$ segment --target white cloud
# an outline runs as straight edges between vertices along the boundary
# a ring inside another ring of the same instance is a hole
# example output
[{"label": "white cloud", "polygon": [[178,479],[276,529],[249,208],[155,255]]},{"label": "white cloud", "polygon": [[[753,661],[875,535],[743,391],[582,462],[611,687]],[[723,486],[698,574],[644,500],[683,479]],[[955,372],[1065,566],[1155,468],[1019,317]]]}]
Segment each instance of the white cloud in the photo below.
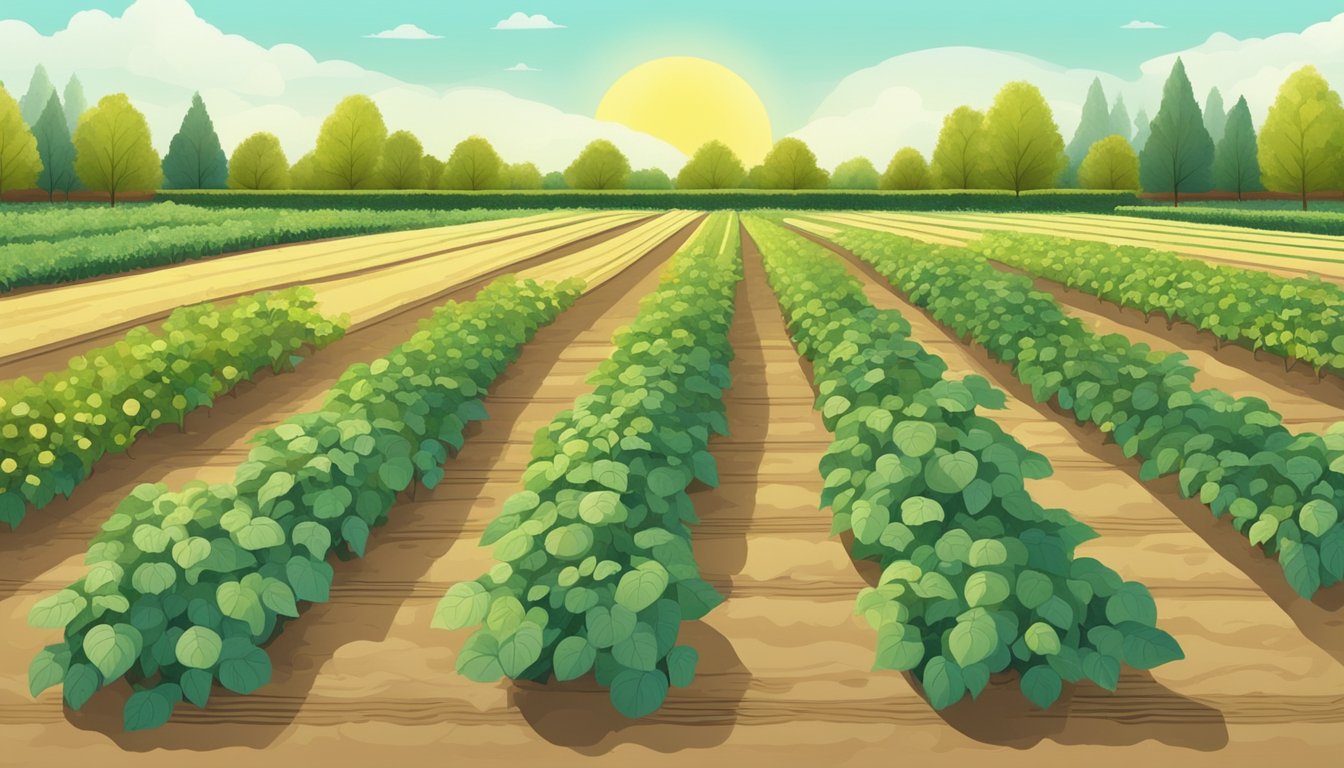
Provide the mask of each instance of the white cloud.
[{"label": "white cloud", "polygon": [[1142,62],[1137,79],[1126,79],[1092,70],[1067,68],[1021,54],[970,47],[932,49],[903,54],[845,77],[826,97],[805,126],[792,134],[809,142],[823,164],[831,166],[856,155],[865,155],[881,166],[902,146],[914,146],[927,155],[933,148],[944,115],[965,103],[984,111],[1004,82],[1023,79],[1040,87],[1066,140],[1072,138],[1090,82],[1099,76],[1110,101],[1122,94],[1132,116],[1143,108],[1153,117],[1159,104],[1162,88],[1178,55],[1182,58],[1201,105],[1210,88],[1218,87],[1229,105],[1244,94],[1259,125],[1288,74],[1313,63],[1337,90],[1344,90],[1344,13],[1332,18],[1299,32],[1243,40],[1219,32],[1200,45]]},{"label": "white cloud", "polygon": [[1144,21],[1135,19],[1125,24],[1119,28],[1130,30],[1145,30],[1166,29],[1166,26],[1150,21]]},{"label": "white cloud", "polygon": [[540,14],[529,15],[523,12],[515,12],[508,17],[498,22],[493,28],[497,30],[522,30],[555,29],[565,28],[565,26],[551,21],[546,15]]},{"label": "white cloud", "polygon": [[442,35],[436,35],[428,32],[415,24],[400,24],[394,28],[373,34],[365,35],[364,37],[374,39],[410,40],[431,40],[442,39]]},{"label": "white cloud", "polygon": [[540,71],[539,69],[532,67],[525,63],[520,62],[512,66],[506,68],[505,71],[516,72],[535,72]]},{"label": "white cloud", "polygon": [[82,79],[91,103],[107,93],[127,92],[148,119],[155,146],[162,154],[179,126],[194,91],[202,93],[226,151],[256,131],[275,132],[292,162],[313,147],[322,121],[340,99],[354,93],[368,94],[379,104],[390,130],[412,129],[432,153],[446,157],[456,143],[473,134],[487,136],[508,161],[533,161],[546,170],[564,168],[590,140],[605,138],[620,146],[635,167],[656,166],[674,173],[685,161],[685,156],[665,142],[633,130],[487,88],[455,88],[444,91],[416,85],[340,60],[318,60],[301,47],[284,43],[268,49],[241,36],[227,34],[197,17],[187,0],[137,0],[118,18],[97,10],[75,13],[66,29],[45,36],[24,22],[0,19],[0,82],[26,84],[36,63],[44,63],[58,87],[74,72]]}]

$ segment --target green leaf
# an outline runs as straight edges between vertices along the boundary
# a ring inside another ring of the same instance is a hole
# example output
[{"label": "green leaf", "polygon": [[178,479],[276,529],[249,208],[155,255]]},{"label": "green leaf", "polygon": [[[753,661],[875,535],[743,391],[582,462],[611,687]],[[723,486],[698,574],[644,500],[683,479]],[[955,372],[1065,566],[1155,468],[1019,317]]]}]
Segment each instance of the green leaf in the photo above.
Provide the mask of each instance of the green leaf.
[{"label": "green leaf", "polygon": [[979,464],[975,456],[967,451],[960,451],[935,457],[925,468],[925,480],[932,491],[949,494],[961,492],[975,479]]},{"label": "green leaf", "polygon": [[286,472],[274,472],[257,492],[258,505],[264,505],[287,494],[293,488],[295,481],[294,476]]},{"label": "green leaf", "polygon": [[668,679],[661,670],[652,672],[627,669],[618,673],[612,680],[610,691],[610,698],[616,710],[627,718],[636,719],[649,715],[658,709],[666,698],[669,687]]},{"label": "green leaf", "polygon": [[1156,623],[1157,613],[1155,604],[1147,588],[1136,582],[1126,582],[1107,600],[1105,611],[1108,622],[1114,625],[1118,625],[1123,622],[1134,622],[1151,626]]},{"label": "green leaf", "polygon": [[888,508],[883,505],[875,505],[861,499],[855,501],[851,506],[851,525],[856,539],[863,544],[872,544],[878,540],[890,521],[890,514]]},{"label": "green leaf", "polygon": [[240,694],[250,694],[270,680],[272,672],[271,662],[265,651],[255,646],[246,638],[233,637],[225,640],[221,651],[218,674],[220,682],[225,688]]},{"label": "green leaf", "polygon": [[907,671],[915,668],[924,657],[924,644],[915,628],[896,622],[891,622],[878,627],[877,651],[873,670],[888,669],[899,671]]},{"label": "green leaf", "polygon": [[944,709],[961,699],[966,693],[965,683],[959,667],[942,656],[936,656],[930,659],[923,672],[921,682],[931,705],[936,710]]},{"label": "green leaf", "polygon": [[137,548],[146,553],[155,554],[163,552],[171,542],[169,536],[161,529],[153,525],[142,524],[135,529],[132,539]]},{"label": "green leaf", "polygon": [[394,457],[386,460],[379,466],[378,476],[383,485],[390,490],[397,492],[404,491],[413,481],[414,465],[408,457]]},{"label": "green leaf", "polygon": [[681,688],[688,687],[693,681],[698,661],[698,653],[694,648],[682,645],[672,648],[665,659],[668,669],[669,682],[672,686]]},{"label": "green leaf", "polygon": [[1029,627],[1024,634],[1024,639],[1028,648],[1034,653],[1045,656],[1050,656],[1060,652],[1060,640],[1058,634],[1054,628],[1048,624],[1041,622],[1036,622]]},{"label": "green leaf", "polygon": [[1000,565],[1006,562],[1008,554],[1005,546],[996,539],[981,539],[972,543],[969,552],[969,565],[978,568]]},{"label": "green leaf", "polygon": [[30,694],[35,697],[45,690],[62,682],[65,678],[70,659],[69,650],[64,646],[51,646],[38,653],[30,664],[28,672]]},{"label": "green leaf", "polygon": [[913,496],[903,500],[901,504],[901,521],[905,526],[914,527],[930,523],[943,521],[945,517],[944,509],[936,500],[922,496]]},{"label": "green leaf", "polygon": [[255,551],[283,545],[286,541],[284,531],[276,521],[267,517],[253,517],[245,525],[233,532],[233,538],[240,546],[249,551]]},{"label": "green leaf", "polygon": [[1319,499],[1312,499],[1305,504],[1299,514],[1299,524],[1302,530],[1315,536],[1322,537],[1334,526],[1338,519],[1338,510],[1330,502]]},{"label": "green leaf", "polygon": [[193,536],[178,542],[172,547],[172,557],[179,567],[186,569],[192,568],[207,559],[211,553],[211,542],[205,538]]},{"label": "green leaf", "polygon": [[504,673],[497,656],[499,647],[498,640],[486,630],[482,630],[472,635],[457,658],[456,667],[459,673],[476,682],[493,682],[503,677]]},{"label": "green leaf", "polygon": [[437,606],[431,623],[432,627],[451,630],[456,630],[480,624],[485,618],[490,606],[490,596],[481,584],[473,581],[454,584],[446,593]]},{"label": "green leaf", "polygon": [[170,564],[159,562],[146,562],[138,566],[132,575],[131,584],[133,588],[142,594],[151,595],[160,594],[170,589],[176,581],[177,572]]},{"label": "green leaf", "polygon": [[1120,673],[1120,664],[1119,660],[1107,655],[1094,651],[1084,656],[1082,663],[1084,674],[1099,686],[1110,691],[1115,691],[1117,687]]},{"label": "green leaf", "polygon": [[648,474],[647,485],[650,492],[659,498],[669,498],[685,489],[687,481],[683,474],[670,467],[657,467]]},{"label": "green leaf", "polygon": [[552,529],[547,535],[544,544],[545,550],[552,555],[563,560],[577,560],[587,555],[594,543],[594,535],[592,529],[585,525],[577,523]]},{"label": "green leaf", "polygon": [[342,520],[341,529],[341,535],[354,553],[360,556],[364,556],[368,538],[370,533],[369,524],[359,517],[349,516]]},{"label": "green leaf", "polygon": [[1271,540],[1278,529],[1279,523],[1278,519],[1266,512],[1249,529],[1248,536],[1252,545],[1259,545]]},{"label": "green leaf", "polygon": [[629,469],[626,465],[610,460],[597,460],[592,463],[592,476],[595,481],[608,488],[619,493],[623,493],[627,490]]},{"label": "green leaf", "polygon": [[627,668],[653,672],[659,659],[657,639],[652,628],[643,623],[638,623],[630,635],[612,646],[611,652],[614,659]]},{"label": "green leaf", "polygon": [[1043,709],[1049,708],[1059,697],[1062,691],[1062,681],[1058,674],[1048,666],[1042,665],[1033,667],[1026,672],[1021,678],[1020,685],[1023,694],[1032,702]]},{"label": "green leaf", "polygon": [[504,674],[512,678],[517,678],[539,659],[543,648],[542,629],[535,624],[522,623],[517,630],[501,643],[497,655]]},{"label": "green leaf", "polygon": [[192,626],[182,633],[175,646],[175,656],[179,662],[188,667],[202,670],[211,668],[219,659],[223,641],[215,631],[203,626]]},{"label": "green leaf", "polygon": [[1133,622],[1125,622],[1115,627],[1124,635],[1122,657],[1125,663],[1137,669],[1147,670],[1172,661],[1183,659],[1185,655],[1176,640],[1162,630]]},{"label": "green leaf", "polygon": [[185,698],[198,708],[203,708],[207,705],[213,682],[213,677],[210,673],[200,669],[188,669],[182,675],[179,682]]},{"label": "green leaf", "polygon": [[167,723],[171,716],[174,707],[181,697],[181,690],[176,684],[163,684],[150,689],[134,692],[124,706],[124,729],[129,732],[157,728]]},{"label": "green leaf", "polygon": [[963,590],[968,606],[972,607],[994,605],[1001,603],[1010,596],[1010,585],[1005,577],[997,573],[989,571],[979,571],[968,577]]},{"label": "green leaf", "polygon": [[97,690],[101,684],[98,671],[92,664],[76,663],[71,665],[66,674],[63,690],[63,695],[66,701],[72,709],[78,711]]},{"label": "green leaf", "polygon": [[110,625],[102,624],[94,627],[85,635],[82,646],[85,654],[102,675],[104,680],[110,681],[120,677],[128,671],[134,663],[142,647],[142,637],[139,631],[129,624]]},{"label": "green leaf", "polygon": [[636,570],[623,573],[616,590],[615,599],[617,604],[636,613],[653,604],[666,590],[668,583],[668,573],[658,562],[650,561],[640,565]]},{"label": "green leaf", "polygon": [[265,615],[257,593],[239,582],[223,582],[216,587],[216,602],[224,616],[246,622],[254,636],[261,635],[265,624]]},{"label": "green leaf", "polygon": [[295,618],[299,615],[294,594],[291,588],[281,580],[273,578],[267,578],[260,592],[260,597],[263,605],[279,615]]},{"label": "green leaf", "polygon": [[325,562],[311,559],[301,554],[292,556],[285,564],[286,576],[298,599],[316,603],[325,602],[329,599],[329,591],[333,574],[331,566]]},{"label": "green leaf", "polygon": [[1053,586],[1048,576],[1033,570],[1023,570],[1017,575],[1016,592],[1018,599],[1024,607],[1034,610],[1045,603],[1053,594]]},{"label": "green leaf", "polygon": [[621,502],[620,495],[612,491],[599,491],[585,494],[579,504],[579,515],[582,520],[592,525],[604,525],[621,522],[627,519],[627,511]]},{"label": "green leaf", "polygon": [[596,651],[583,636],[570,636],[562,639],[557,645],[553,655],[553,664],[557,680],[564,681],[576,679],[584,675],[591,669],[596,658]]},{"label": "green leaf", "polygon": [[[320,519],[330,519],[337,518],[343,515],[353,501],[353,497],[350,490],[343,486],[337,486],[320,491],[314,499],[312,506],[313,515]],[[311,521],[307,521],[309,525],[317,525]]]},{"label": "green leaf", "polygon": [[31,626],[38,628],[55,629],[63,628],[86,608],[88,603],[84,597],[73,590],[65,589],[36,603],[30,612],[28,620]]},{"label": "green leaf", "polygon": [[605,606],[597,606],[588,610],[585,615],[585,622],[589,643],[598,649],[610,648],[616,643],[628,637],[633,631],[638,622],[635,613],[615,604],[609,608]]},{"label": "green leaf", "polygon": [[895,446],[908,456],[916,458],[923,456],[933,450],[937,442],[937,433],[934,425],[927,422],[915,420],[903,420],[893,428],[892,435]]},{"label": "green leaf", "polygon": [[993,653],[999,642],[996,626],[992,617],[983,609],[972,609],[959,617],[956,625],[949,633],[947,639],[948,649],[959,666],[964,667],[977,663],[987,658]]}]

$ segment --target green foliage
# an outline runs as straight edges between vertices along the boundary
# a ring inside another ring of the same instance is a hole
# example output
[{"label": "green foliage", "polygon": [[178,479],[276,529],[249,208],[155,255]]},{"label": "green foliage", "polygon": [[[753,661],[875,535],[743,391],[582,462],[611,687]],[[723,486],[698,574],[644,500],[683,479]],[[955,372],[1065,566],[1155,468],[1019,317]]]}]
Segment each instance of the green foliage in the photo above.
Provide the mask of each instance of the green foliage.
[{"label": "green foliage", "polygon": [[72,74],[65,87],[62,98],[64,105],[66,124],[72,135],[78,124],[81,117],[88,108],[86,96],[81,82],[76,75]]},{"label": "green foliage", "polygon": [[895,153],[880,180],[880,187],[885,190],[914,191],[931,189],[932,181],[927,164],[919,151],[911,147],[905,147]]},{"label": "green foliage", "polygon": [[607,190],[624,189],[631,169],[628,159],[614,144],[606,140],[595,140],[586,146],[579,155],[564,172],[563,176],[568,188],[579,190]]},{"label": "green foliage", "polygon": [[1096,190],[1137,190],[1139,185],[1139,162],[1138,157],[1131,145],[1122,136],[1113,135],[1098,141],[1093,145],[1077,170],[1078,182],[1082,188]]},{"label": "green foliage", "polygon": [[839,164],[831,174],[830,185],[831,189],[864,190],[877,190],[879,183],[880,177],[872,163],[867,157],[856,157]]},{"label": "green foliage", "polygon": [[1263,190],[1258,155],[1258,144],[1256,134],[1245,98],[1241,97],[1228,114],[1221,137],[1217,143],[1213,171],[1213,185],[1216,189],[1236,192],[1240,202],[1243,193]]},{"label": "green foliage", "polygon": [[944,119],[932,157],[930,173],[934,187],[942,189],[980,189],[986,186],[985,177],[986,149],[984,127],[984,114],[967,106],[961,106],[952,111]]},{"label": "green foliage", "polygon": [[693,481],[716,485],[714,462],[707,449],[711,435],[727,433],[721,391],[729,386],[728,363],[733,354],[728,338],[741,269],[735,216],[720,212],[674,256],[655,291],[642,300],[637,318],[614,338],[615,351],[588,379],[594,388],[537,434],[521,491],[511,497],[481,538],[501,563],[475,581],[457,584],[442,598],[433,626],[454,630],[479,625],[458,656],[458,672],[484,683],[503,677],[541,681],[573,679],[595,668],[597,684],[608,687],[616,711],[635,719],[660,707],[670,684],[689,684],[695,665],[694,651],[676,646],[681,622],[700,618],[722,599],[700,576],[690,544],[690,525],[697,521],[687,489]]},{"label": "green foliage", "polygon": [[505,165],[502,174],[502,187],[511,190],[540,190],[543,185],[543,177],[535,164],[528,162]]},{"label": "green foliage", "polygon": [[1211,189],[1214,146],[1205,125],[1182,61],[1178,58],[1164,87],[1162,100],[1157,114],[1151,124],[1151,134],[1140,151],[1140,181],[1142,189],[1149,192],[1173,192],[1173,203],[1178,205],[1181,192],[1203,192]]},{"label": "green foliage", "polygon": [[853,531],[852,556],[877,561],[883,570],[876,586],[861,591],[855,609],[878,632],[876,668],[914,672],[934,708],[946,708],[969,694],[977,697],[990,675],[1012,669],[1022,674],[1023,693],[1041,707],[1049,706],[1060,694],[1061,680],[1080,681],[1083,660],[1099,655],[1109,664],[1132,663],[1118,648],[1098,640],[1100,635],[1165,637],[1169,654],[1144,660],[1153,664],[1182,657],[1178,645],[1154,625],[1156,612],[1117,616],[1106,610],[1116,594],[1152,601],[1143,585],[1126,581],[1095,559],[1074,557],[1074,547],[1096,534],[1063,511],[1043,509],[1027,492],[1023,480],[1049,476],[1050,463],[1018,442],[978,410],[1003,408],[1004,396],[981,377],[948,378],[946,365],[910,338],[910,326],[897,312],[877,310],[864,297],[862,287],[828,251],[762,219],[748,218],[747,226],[764,255],[766,270],[800,354],[811,361],[823,422],[836,437],[819,466],[825,482],[820,504],[832,508],[834,532]]},{"label": "green foliage", "polygon": [[0,521],[16,528],[29,506],[40,509],[58,496],[66,496],[91,473],[94,464],[106,454],[126,452],[139,435],[170,423],[181,425],[187,413],[213,404],[217,398],[263,369],[290,369],[305,348],[319,348],[343,336],[345,320],[324,317],[316,311],[311,289],[295,288],[276,293],[261,293],[241,299],[222,310],[208,303],[179,309],[172,313],[157,333],[138,327],[115,344],[74,357],[66,369],[49,373],[38,382],[23,378],[0,383],[0,410],[7,414],[0,439]]},{"label": "green foliage", "polygon": [[1344,236],[1344,212],[1242,210],[1223,208],[1160,208],[1149,206],[1120,206],[1114,209],[1114,213],[1123,215],[1220,225],[1338,236]]},{"label": "green foliage", "polygon": [[[1089,88],[1083,107],[1080,122],[1071,141],[1067,145],[1065,151],[1069,161],[1069,165],[1065,172],[1065,180],[1070,183],[1076,180],[1081,166],[1096,144],[1109,136],[1113,135],[1111,113],[1104,90],[1099,78],[1095,78]],[[1138,188],[1136,183],[1130,187],[1083,187],[1113,189]]]},{"label": "green foliage", "polygon": [[76,153],[75,169],[83,185],[89,189],[108,193],[114,207],[118,193],[152,191],[158,187],[163,177],[159,158],[150,142],[150,130],[143,114],[136,110],[125,94],[112,94],[101,99],[98,104],[83,115],[73,137]]},{"label": "green foliage", "polygon": [[740,187],[745,180],[746,172],[742,162],[726,144],[718,141],[710,141],[700,147],[678,174],[675,188],[685,190],[725,189]]},{"label": "green foliage", "polygon": [[33,186],[42,167],[36,139],[21,115],[20,108],[4,87],[0,84],[0,193],[12,189],[21,189]]},{"label": "green foliage", "polygon": [[1226,110],[1221,92],[1218,88],[1214,87],[1210,91],[1206,99],[1203,115],[1205,127],[1215,145],[1223,139],[1229,115]]},{"label": "green foliage", "polygon": [[49,78],[47,71],[42,64],[38,64],[35,68],[30,80],[29,88],[19,102],[22,118],[25,124],[34,126],[47,105],[51,97],[56,94],[56,90]]},{"label": "green foliage", "polygon": [[320,130],[313,156],[313,181],[323,188],[348,190],[376,188],[380,181],[378,172],[387,136],[387,130],[379,108],[368,96],[355,95],[344,98],[325,120]]},{"label": "green foliage", "polygon": [[488,140],[478,136],[472,136],[458,143],[446,163],[440,182],[441,188],[456,190],[477,190],[496,189],[502,186],[503,161]]},{"label": "green foliage", "polygon": [[45,108],[33,127],[39,159],[42,169],[37,180],[37,185],[48,193],[50,201],[58,191],[67,195],[77,184],[74,164],[75,152],[70,133],[66,125],[64,112],[54,91]]},{"label": "green foliage", "polygon": [[1131,141],[1134,135],[1134,126],[1122,95],[1117,95],[1116,101],[1112,109],[1109,133],[1113,135],[1120,135],[1127,141]]},{"label": "green foliage", "polygon": [[446,164],[431,154],[426,154],[421,158],[423,186],[424,189],[438,189],[441,182],[442,175]]},{"label": "green foliage", "polygon": [[402,130],[392,133],[384,143],[381,165],[382,184],[387,188],[396,190],[425,188],[424,178],[423,147],[419,139],[411,132]]},{"label": "green foliage", "polygon": [[626,188],[632,190],[670,190],[674,187],[672,179],[663,170],[656,168],[647,168],[631,172],[627,178]]},{"label": "green foliage", "polygon": [[289,188],[290,182],[289,164],[278,138],[274,134],[262,132],[252,135],[239,144],[228,163],[227,186],[231,189],[264,190],[277,190]]},{"label": "green foliage", "polygon": [[1140,109],[1135,117],[1134,124],[1135,133],[1133,137],[1132,144],[1141,155],[1151,136],[1152,129],[1150,120],[1145,110]]},{"label": "green foliage", "polygon": [[565,190],[569,189],[568,183],[563,173],[558,171],[553,171],[543,175],[542,185],[542,189],[549,190]]},{"label": "green foliage", "polygon": [[1344,110],[1340,97],[1313,66],[1306,66],[1292,75],[1283,83],[1261,130],[1259,141],[1258,158],[1264,186],[1271,191],[1300,193],[1303,211],[1307,209],[1309,192],[1344,187]]},{"label": "green foliage", "polygon": [[[199,706],[207,701],[212,680],[243,695],[265,685],[273,671],[264,647],[298,612],[298,602],[326,601],[335,571],[326,561],[331,554],[361,554],[370,528],[384,522],[398,494],[414,478],[430,489],[439,482],[449,449],[461,448],[467,423],[486,417],[480,401],[485,389],[516,356],[533,333],[576,299],[581,287],[571,282],[547,287],[503,277],[481,291],[473,302],[441,306],[409,341],[371,363],[352,366],[334,386],[321,410],[296,416],[254,438],[255,447],[229,484],[208,485],[195,481],[172,493],[161,485],[142,485],[120,504],[90,547],[86,577],[36,605],[30,618],[38,626],[63,628],[63,642],[44,650],[32,666],[32,689],[63,679],[67,701],[77,709],[97,689],[125,675],[137,690],[125,707],[127,728],[152,727],[163,722],[183,695]],[[162,576],[136,576],[152,568]]]},{"label": "green foliage", "polygon": [[166,189],[202,189],[225,188],[229,176],[227,158],[201,96],[198,92],[193,97],[192,103],[183,119],[179,132],[172,138],[169,150],[163,161],[163,182]]},{"label": "green foliage", "polygon": [[[1277,557],[1291,587],[1304,597],[1344,579],[1344,529],[1328,514],[1344,502],[1344,422],[1323,435],[1290,432],[1262,399],[1233,397],[1217,389],[1193,390],[1194,370],[1180,353],[1164,354],[1115,334],[1100,337],[1063,311],[1052,296],[1033,290],[1030,278],[997,270],[982,256],[965,249],[932,246],[885,233],[845,229],[835,239],[868,261],[914,301],[959,335],[978,341],[1030,388],[1037,402],[1051,402],[1109,435],[1126,455],[1139,459],[1141,481],[1174,475],[1184,497],[1198,497],[1217,516],[1230,515],[1234,527],[1267,553]],[[1148,658],[1147,639],[1133,656]],[[995,259],[1008,256],[1002,248],[993,250]]]},{"label": "green foliage", "polygon": [[823,189],[829,187],[829,174],[818,166],[814,152],[802,141],[795,138],[785,138],[776,143],[763,160],[758,177],[754,181],[754,187],[761,189],[784,190]]},{"label": "green foliage", "polygon": [[989,187],[1009,190],[1019,193],[1024,190],[1050,188],[1055,186],[1068,164],[1063,141],[1049,105],[1035,86],[1023,81],[1009,82],[1000,90],[985,117],[985,180]]}]

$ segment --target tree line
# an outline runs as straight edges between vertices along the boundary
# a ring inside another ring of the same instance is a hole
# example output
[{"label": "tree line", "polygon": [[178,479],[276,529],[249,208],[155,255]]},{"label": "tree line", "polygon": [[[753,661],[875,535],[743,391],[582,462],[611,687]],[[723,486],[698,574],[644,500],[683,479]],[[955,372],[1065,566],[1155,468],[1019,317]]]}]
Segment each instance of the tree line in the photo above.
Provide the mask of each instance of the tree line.
[{"label": "tree line", "polygon": [[1176,205],[1181,195],[1219,190],[1242,195],[1266,189],[1300,195],[1305,210],[1310,193],[1344,188],[1344,111],[1340,97],[1313,66],[1304,67],[1286,78],[1258,134],[1244,96],[1228,110],[1215,87],[1201,109],[1180,58],[1165,83],[1159,109],[1151,121],[1142,109],[1132,120],[1122,97],[1110,104],[1099,79],[1091,84],[1073,140],[1065,144],[1048,103],[1037,87],[1022,81],[1007,83],[984,112],[962,105],[946,116],[929,160],[913,147],[898,149],[881,174],[867,157],[847,160],[828,173],[805,142],[793,137],[778,141],[760,164],[748,169],[728,145],[712,140],[698,149],[674,178],[655,168],[635,170],[617,146],[603,139],[588,144],[565,170],[544,174],[531,162],[507,163],[487,140],[476,135],[458,143],[446,160],[425,152],[421,141],[408,130],[390,132],[376,103],[361,94],[343,99],[322,124],[314,149],[291,164],[275,134],[261,132],[248,136],[227,157],[202,99],[195,95],[162,160],[154,151],[147,122],[125,94],[110,94],[88,109],[82,85],[73,76],[59,95],[43,67],[37,66],[26,94],[17,103],[0,83],[0,191],[39,187],[52,199],[82,188],[107,193],[114,205],[118,193],[158,189],[336,190],[761,189],[1010,190],[1014,192],[1062,187],[1170,193]]}]

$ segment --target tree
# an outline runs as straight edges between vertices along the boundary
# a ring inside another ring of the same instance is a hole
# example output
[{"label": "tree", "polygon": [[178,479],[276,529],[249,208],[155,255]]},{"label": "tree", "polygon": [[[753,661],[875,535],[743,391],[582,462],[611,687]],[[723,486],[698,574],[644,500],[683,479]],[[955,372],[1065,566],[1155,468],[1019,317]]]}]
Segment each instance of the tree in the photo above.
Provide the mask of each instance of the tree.
[{"label": "tree", "polygon": [[542,188],[546,190],[564,190],[569,189],[568,183],[563,173],[557,171],[553,171],[548,173],[543,177]]},{"label": "tree", "polygon": [[758,181],[761,189],[782,189],[789,190],[812,189],[825,189],[829,184],[829,174],[818,166],[815,155],[803,141],[795,138],[785,138],[776,143],[763,160]]},{"label": "tree", "polygon": [[409,131],[396,131],[389,136],[384,145],[381,168],[383,181],[389,189],[399,190],[423,188],[424,182],[423,147],[419,139]]},{"label": "tree", "polygon": [[377,106],[368,96],[354,95],[343,99],[326,119],[321,127],[314,156],[317,180],[325,188],[352,190],[374,188],[380,181],[378,172],[387,135],[385,123]]},{"label": "tree", "polygon": [[922,154],[912,147],[905,147],[895,153],[880,181],[880,188],[884,190],[926,190],[932,188],[932,181],[928,166]]},{"label": "tree", "polygon": [[278,138],[272,133],[259,132],[252,135],[238,145],[228,163],[227,186],[232,189],[265,190],[288,189],[291,183],[289,163]]},{"label": "tree", "polygon": [[1178,206],[1180,192],[1204,192],[1210,189],[1213,154],[1213,143],[1205,126],[1182,61],[1178,58],[1164,87],[1162,100],[1158,112],[1151,125],[1152,133],[1140,154],[1140,186],[1147,191],[1172,191],[1174,205]]},{"label": "tree", "polygon": [[477,190],[496,189],[501,186],[501,175],[504,165],[502,159],[487,140],[478,136],[472,136],[457,144],[446,163],[440,182],[442,188],[453,190]]},{"label": "tree", "polygon": [[4,87],[0,85],[0,194],[9,189],[24,189],[32,187],[42,167],[35,137],[23,119],[20,106]]},{"label": "tree", "polygon": [[746,178],[741,186],[746,189],[766,189],[765,180],[765,170],[763,165],[759,164],[754,166],[749,170]]},{"label": "tree", "polygon": [[699,147],[678,174],[676,180],[676,188],[681,189],[717,189],[734,188],[740,186],[745,179],[746,171],[741,161],[727,145],[719,141],[709,141]]},{"label": "tree", "polygon": [[1096,143],[1112,134],[1110,109],[1100,79],[1096,77],[1090,86],[1083,108],[1080,122],[1073,138],[1065,148],[1070,162],[1064,178],[1067,183],[1072,184],[1076,179],[1078,170],[1085,157]]},{"label": "tree", "polygon": [[1257,138],[1245,97],[1241,97],[1228,113],[1224,134],[1216,146],[1213,173],[1213,184],[1216,189],[1236,192],[1238,201],[1242,200],[1244,192],[1262,191],[1260,164],[1257,155]]},{"label": "tree", "polygon": [[504,188],[512,190],[540,190],[543,185],[542,175],[535,164],[528,162],[505,165],[503,170],[502,179]]},{"label": "tree", "polygon": [[1219,89],[1215,87],[1209,91],[1203,113],[1205,127],[1215,145],[1222,137],[1226,127],[1227,116],[1222,95]]},{"label": "tree", "polygon": [[430,154],[425,154],[422,158],[421,162],[422,166],[422,189],[438,189],[445,165],[445,163],[434,156]]},{"label": "tree", "polygon": [[931,174],[933,184],[938,188],[953,189],[979,189],[985,186],[984,174],[985,154],[984,114],[967,106],[961,106],[952,111],[944,119],[932,157]]},{"label": "tree", "polygon": [[1258,158],[1264,186],[1272,191],[1300,193],[1303,211],[1307,209],[1309,192],[1344,187],[1344,111],[1339,94],[1332,89],[1314,66],[1306,66],[1289,76],[1282,85],[1260,132]]},{"label": "tree", "polygon": [[184,117],[179,131],[171,140],[168,152],[163,161],[164,187],[170,189],[224,189],[228,180],[228,161],[212,122],[201,96],[198,92],[193,97],[191,105]]},{"label": "tree", "polygon": [[1092,190],[1137,190],[1139,186],[1139,164],[1137,154],[1126,139],[1119,135],[1112,135],[1094,143],[1079,168],[1078,177],[1081,188]]},{"label": "tree", "polygon": [[59,99],[53,90],[46,106],[33,128],[37,150],[42,167],[37,179],[38,187],[48,192],[49,201],[53,201],[56,191],[63,192],[67,198],[75,183],[75,151],[70,132],[65,121],[65,115]]},{"label": "tree", "polygon": [[25,123],[31,126],[35,125],[48,103],[50,98],[56,91],[43,65],[39,64],[35,68],[27,91],[20,101],[20,106],[22,117]]},{"label": "tree", "polygon": [[985,117],[986,165],[986,182],[991,188],[1010,189],[1020,196],[1021,191],[1053,187],[1068,164],[1063,141],[1050,108],[1037,88],[1024,81],[1009,82],[999,91]]},{"label": "tree", "polygon": [[161,161],[152,146],[150,131],[145,118],[131,103],[126,94],[120,93],[104,97],[84,115],[74,135],[76,151],[75,171],[87,188],[108,193],[113,207],[118,193],[133,191],[154,191],[162,181]]},{"label": "tree", "polygon": [[606,140],[595,140],[586,146],[575,160],[564,172],[564,178],[571,189],[595,190],[624,189],[631,170],[628,159],[614,144]]},{"label": "tree", "polygon": [[867,157],[856,157],[839,164],[831,174],[830,185],[832,189],[859,190],[874,190],[878,188],[879,182],[879,175],[872,162]]},{"label": "tree", "polygon": [[673,181],[663,170],[652,167],[631,172],[627,178],[626,188],[634,190],[669,190],[673,188]]},{"label": "tree", "polygon": [[1111,135],[1121,135],[1127,142],[1132,140],[1134,128],[1122,95],[1118,95],[1111,112]]},{"label": "tree", "polygon": [[72,134],[77,127],[81,117],[88,107],[84,89],[81,82],[76,75],[72,75],[67,82],[63,94],[64,109],[67,126]]},{"label": "tree", "polygon": [[1135,132],[1132,143],[1136,150],[1141,155],[1151,135],[1151,122],[1145,110],[1141,109],[1135,117],[1134,124]]},{"label": "tree", "polygon": [[304,155],[289,168],[289,180],[291,189],[306,190],[312,190],[331,189],[330,185],[323,178],[317,163],[315,150]]}]

